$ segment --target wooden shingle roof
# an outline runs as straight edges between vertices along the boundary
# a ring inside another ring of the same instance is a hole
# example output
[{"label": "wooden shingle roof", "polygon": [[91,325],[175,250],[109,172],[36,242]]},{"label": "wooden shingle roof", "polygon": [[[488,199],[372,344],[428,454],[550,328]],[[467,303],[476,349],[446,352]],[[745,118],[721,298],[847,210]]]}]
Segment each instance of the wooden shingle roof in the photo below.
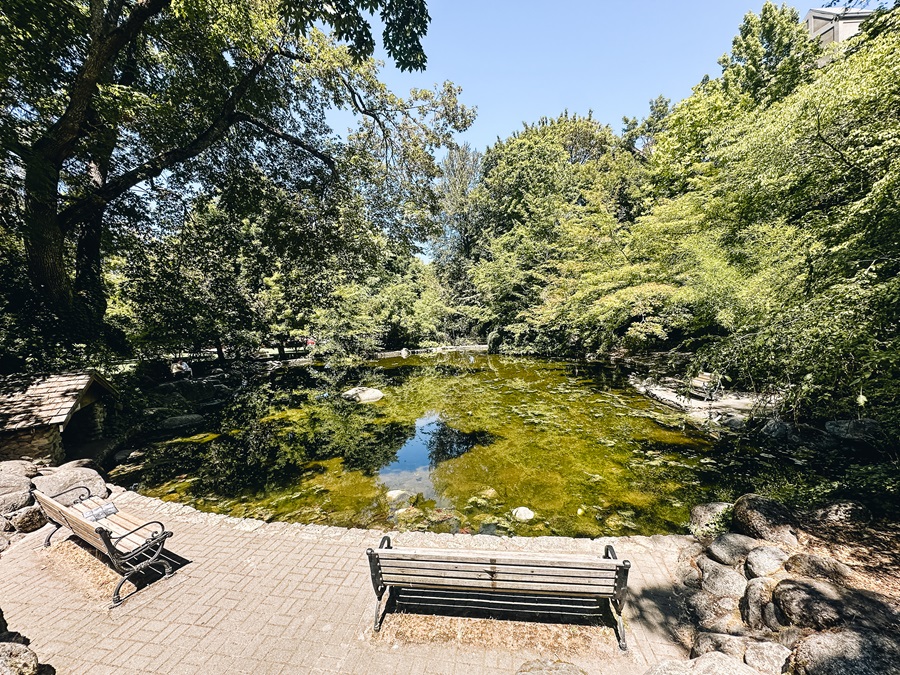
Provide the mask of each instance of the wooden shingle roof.
[{"label": "wooden shingle roof", "polygon": [[9,376],[0,378],[0,431],[13,431],[48,425],[56,425],[65,426],[74,412],[79,409],[82,397],[92,386],[97,385],[113,394],[118,393],[105,379],[93,372],[82,372],[50,375],[28,376]]}]

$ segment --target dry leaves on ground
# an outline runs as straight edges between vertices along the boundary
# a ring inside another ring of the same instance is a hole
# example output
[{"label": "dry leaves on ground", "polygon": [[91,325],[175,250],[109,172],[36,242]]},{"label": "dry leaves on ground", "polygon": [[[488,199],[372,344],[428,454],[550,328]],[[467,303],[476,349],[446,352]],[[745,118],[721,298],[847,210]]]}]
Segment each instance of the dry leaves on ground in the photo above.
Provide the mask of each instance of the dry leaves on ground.
[{"label": "dry leaves on ground", "polygon": [[[47,566],[52,574],[65,578],[71,587],[80,589],[88,599],[106,603],[110,603],[115,587],[122,577],[101,560],[92,552],[73,540],[69,539],[55,544],[43,550]],[[135,586],[127,581],[120,592],[123,597],[135,590]]]},{"label": "dry leaves on ground", "polygon": [[385,618],[381,631],[373,636],[379,642],[397,642],[418,644],[437,643],[521,651],[526,648],[538,653],[559,656],[571,656],[589,652],[595,656],[608,650],[610,657],[619,655],[615,634],[612,628],[601,626],[544,623],[534,622],[402,613],[391,613]]}]

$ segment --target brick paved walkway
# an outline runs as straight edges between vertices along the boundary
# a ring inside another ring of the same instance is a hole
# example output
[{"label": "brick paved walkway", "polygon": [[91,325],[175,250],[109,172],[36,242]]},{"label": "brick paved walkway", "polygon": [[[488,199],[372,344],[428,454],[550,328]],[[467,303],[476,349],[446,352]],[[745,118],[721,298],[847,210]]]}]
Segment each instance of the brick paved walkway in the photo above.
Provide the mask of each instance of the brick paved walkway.
[{"label": "brick paved walkway", "polygon": [[[281,673],[465,673],[514,673],[524,662],[537,658],[556,658],[578,664],[588,672],[639,675],[658,661],[688,656],[674,640],[673,575],[678,552],[689,540],[684,537],[638,537],[589,541],[559,538],[511,538],[402,532],[395,536],[396,545],[521,550],[540,552],[602,554],[604,543],[614,543],[619,557],[632,560],[629,603],[625,611],[629,652],[618,652],[612,631],[603,631],[596,647],[562,655],[538,651],[533,645],[469,644],[451,640],[420,643],[372,635],[374,600],[364,549],[378,544],[381,532],[233,519],[119,490],[112,499],[120,506],[148,519],[161,519],[174,534],[169,549],[190,561],[174,577],[152,583],[116,609],[108,609],[108,597],[89,589],[90,570],[66,570],[67,560],[50,560],[59,550],[41,548],[47,527],[17,543],[0,557],[0,603],[11,629],[26,635],[42,663],[51,664],[60,675],[118,673],[251,673],[258,675]],[[385,635],[392,620],[404,619],[393,613],[385,619]],[[551,630],[546,624],[532,624],[529,631]],[[448,621],[447,617],[422,617],[421,621]],[[88,557],[87,566],[101,566],[101,562]],[[63,542],[66,529],[55,535]]]}]

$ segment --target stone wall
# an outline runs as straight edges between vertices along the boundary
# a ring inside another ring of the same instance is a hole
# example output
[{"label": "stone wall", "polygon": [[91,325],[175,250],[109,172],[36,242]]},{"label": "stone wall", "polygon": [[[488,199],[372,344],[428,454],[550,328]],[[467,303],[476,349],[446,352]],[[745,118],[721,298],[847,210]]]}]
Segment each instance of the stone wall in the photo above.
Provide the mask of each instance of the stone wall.
[{"label": "stone wall", "polygon": [[0,461],[19,459],[27,457],[33,460],[47,459],[53,464],[63,463],[65,455],[60,432],[56,426],[43,426],[17,431],[3,433],[0,437]]}]

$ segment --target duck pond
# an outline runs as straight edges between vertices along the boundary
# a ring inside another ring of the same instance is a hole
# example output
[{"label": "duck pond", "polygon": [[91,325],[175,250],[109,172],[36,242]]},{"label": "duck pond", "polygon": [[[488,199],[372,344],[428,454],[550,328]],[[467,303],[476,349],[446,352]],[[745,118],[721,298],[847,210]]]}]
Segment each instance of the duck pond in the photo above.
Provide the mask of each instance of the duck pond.
[{"label": "duck pond", "polygon": [[[201,433],[150,442],[139,448],[143,464],[127,478],[118,467],[123,485],[138,479],[141,493],[191,505],[201,510],[266,520],[391,529],[521,535],[594,536],[685,532],[692,504],[737,496],[747,487],[749,473],[764,460],[751,448],[721,443],[686,424],[681,415],[643,396],[627,384],[627,372],[614,366],[454,352],[382,360],[346,370],[318,365],[275,370],[257,383],[248,383]],[[375,403],[359,403],[342,398],[341,393],[355,386],[374,387],[385,395]]]}]

